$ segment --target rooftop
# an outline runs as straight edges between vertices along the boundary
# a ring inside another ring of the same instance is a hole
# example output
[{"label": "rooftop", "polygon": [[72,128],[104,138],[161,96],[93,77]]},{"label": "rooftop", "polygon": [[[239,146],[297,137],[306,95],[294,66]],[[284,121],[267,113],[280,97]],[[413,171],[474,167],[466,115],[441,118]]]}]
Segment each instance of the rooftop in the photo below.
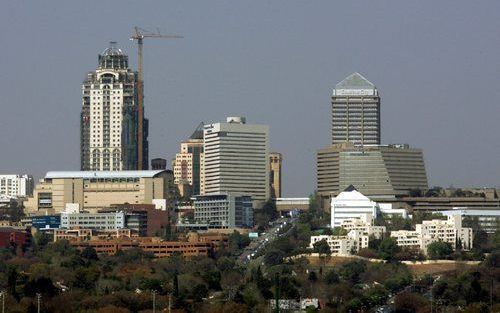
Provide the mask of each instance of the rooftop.
[{"label": "rooftop", "polygon": [[166,172],[166,170],[144,170],[140,171],[50,171],[45,175],[45,179],[68,178],[80,178],[84,179],[99,178],[152,178],[163,172]]},{"label": "rooftop", "polygon": [[369,81],[363,76],[360,73],[356,72],[347,77],[343,80],[337,84],[336,83],[335,89],[374,89],[376,88],[374,84],[373,84]]}]

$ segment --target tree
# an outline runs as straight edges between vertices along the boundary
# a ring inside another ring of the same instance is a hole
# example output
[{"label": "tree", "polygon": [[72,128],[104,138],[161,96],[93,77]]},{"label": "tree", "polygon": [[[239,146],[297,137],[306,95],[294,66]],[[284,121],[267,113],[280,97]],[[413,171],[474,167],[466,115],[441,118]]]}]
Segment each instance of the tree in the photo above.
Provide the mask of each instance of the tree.
[{"label": "tree", "polygon": [[337,273],[332,269],[327,272],[325,276],[325,281],[326,283],[331,285],[339,282],[339,277]]},{"label": "tree", "polygon": [[430,259],[445,259],[449,257],[453,252],[453,250],[450,244],[446,242],[440,241],[435,241],[437,242],[433,242],[427,246],[427,254]]},{"label": "tree", "polygon": [[331,249],[329,245],[325,239],[318,241],[313,244],[313,251],[316,253],[320,254],[320,256],[323,255],[330,255],[331,253]]},{"label": "tree", "polygon": [[86,246],[81,253],[81,257],[88,260],[89,261],[94,261],[98,260],[98,256],[96,251],[93,247],[89,246]]},{"label": "tree", "polygon": [[340,270],[340,275],[346,280],[353,284],[355,284],[359,282],[360,276],[366,270],[366,266],[365,262],[361,261],[353,261],[355,262],[350,262],[342,265],[341,269]]},{"label": "tree", "polygon": [[395,238],[389,237],[387,237],[382,240],[379,246],[379,250],[378,252],[380,257],[385,260],[388,261],[393,261],[395,258],[396,253],[399,252],[400,249]]},{"label": "tree", "polygon": [[276,265],[281,264],[285,255],[283,254],[285,253],[280,250],[273,249],[273,250],[268,251],[264,256],[264,261],[268,266],[272,266]]}]

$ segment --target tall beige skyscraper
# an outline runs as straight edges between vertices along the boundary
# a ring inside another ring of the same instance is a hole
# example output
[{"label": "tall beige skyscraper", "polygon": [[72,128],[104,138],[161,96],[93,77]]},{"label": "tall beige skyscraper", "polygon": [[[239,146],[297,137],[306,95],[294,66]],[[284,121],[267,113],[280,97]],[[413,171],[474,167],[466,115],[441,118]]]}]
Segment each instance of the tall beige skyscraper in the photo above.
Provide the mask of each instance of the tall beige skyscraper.
[{"label": "tall beige skyscraper", "polygon": [[180,187],[181,195],[184,196],[184,188],[180,185],[190,184],[191,193],[194,195],[204,194],[204,154],[203,131],[203,124],[201,123],[189,139],[181,143],[181,152],[176,154],[176,158],[173,160],[174,178],[174,183]]},{"label": "tall beige skyscraper", "polygon": [[89,73],[82,86],[82,107],[80,124],[81,128],[81,170],[108,171],[148,169],[148,119],[143,120],[143,164],[138,164],[138,156],[137,137],[139,125],[137,111],[137,72],[132,71],[128,66],[128,56],[112,42],[110,46],[98,58],[98,68],[94,71]]},{"label": "tall beige skyscraper", "polygon": [[269,153],[270,174],[270,188],[271,198],[275,199],[277,198],[281,198],[282,194],[282,157],[281,153],[273,152]]},{"label": "tall beige skyscraper", "polygon": [[269,186],[269,129],[268,125],[247,124],[244,117],[228,117],[226,123],[216,123],[204,125],[204,146],[205,194],[218,194],[226,192],[251,196],[257,206],[270,198]]},{"label": "tall beige skyscraper", "polygon": [[380,99],[378,91],[374,85],[360,74],[356,72],[350,75],[335,86],[332,96],[332,127],[331,134],[332,138],[331,143],[334,144],[348,141],[357,145],[373,144],[377,145],[381,143],[380,114]]}]

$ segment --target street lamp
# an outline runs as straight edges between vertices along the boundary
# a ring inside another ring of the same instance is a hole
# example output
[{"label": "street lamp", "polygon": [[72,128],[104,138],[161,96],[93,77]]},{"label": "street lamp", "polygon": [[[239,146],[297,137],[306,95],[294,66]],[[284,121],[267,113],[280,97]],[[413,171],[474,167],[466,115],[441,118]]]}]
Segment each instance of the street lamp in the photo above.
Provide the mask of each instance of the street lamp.
[{"label": "street lamp", "polygon": [[5,303],[6,291],[4,290],[0,292],[0,296],[2,297],[2,313],[5,313]]},{"label": "street lamp", "polygon": [[41,297],[42,297],[41,293],[37,293],[36,295],[37,301],[37,312],[40,313],[40,309]]},{"label": "street lamp", "polygon": [[156,305],[155,306],[156,299],[156,295],[157,291],[156,290],[152,290],[153,304],[153,313],[155,313]]}]

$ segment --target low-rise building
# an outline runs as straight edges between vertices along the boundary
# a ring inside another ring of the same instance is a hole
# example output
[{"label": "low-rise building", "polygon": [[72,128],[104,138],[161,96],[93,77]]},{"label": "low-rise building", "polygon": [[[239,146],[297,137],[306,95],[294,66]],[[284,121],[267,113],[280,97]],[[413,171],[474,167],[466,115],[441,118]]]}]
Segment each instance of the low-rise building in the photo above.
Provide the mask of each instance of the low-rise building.
[{"label": "low-rise building", "polygon": [[62,212],[61,215],[61,228],[71,229],[72,228],[81,228],[101,230],[114,230],[121,229],[125,228],[125,212],[94,213],[82,212],[74,213]]},{"label": "low-rise building", "polygon": [[144,171],[81,171],[59,172],[48,172],[45,177],[37,185],[32,196],[28,199],[25,205],[27,213],[33,215],[61,213],[65,208],[67,203],[77,203],[82,210],[93,211],[116,204],[124,203],[137,204],[153,204],[156,199],[165,199],[168,206],[173,206],[175,194],[175,187],[173,183],[173,172],[168,170]]},{"label": "low-rise building", "polygon": [[303,197],[299,198],[278,198],[274,199],[277,211],[282,215],[285,214],[296,211],[306,211],[309,209],[309,205],[310,199],[306,197]]},{"label": "low-rise building", "polygon": [[60,228],[61,224],[61,216],[59,215],[41,215],[39,216],[32,216],[31,219],[31,226],[37,229],[38,230],[52,230]]},{"label": "low-rise building", "polygon": [[251,196],[222,193],[223,194],[202,195],[193,197],[194,209],[194,218],[196,223],[207,224],[211,227],[218,228],[233,228],[237,227],[248,228],[253,227],[253,211],[252,198]]},{"label": "low-rise building", "polygon": [[447,220],[442,220],[436,219],[423,221],[422,224],[417,224],[415,231],[403,230],[393,231],[390,236],[395,238],[399,246],[405,247],[416,248],[418,247],[422,252],[427,253],[427,247],[431,242],[441,241],[449,243],[453,249],[455,249],[460,246],[462,250],[471,250],[473,243],[473,233],[471,228],[462,227],[462,217],[457,215],[452,216],[448,216]]},{"label": "low-rise building", "polygon": [[371,200],[358,191],[351,185],[342,192],[336,197],[331,199],[331,228],[340,227],[343,221],[343,220],[356,218],[358,219],[368,214],[375,218],[377,217],[378,204],[374,201]]},{"label": "low-rise building", "polygon": [[348,231],[354,230],[357,231],[361,231],[363,235],[373,236],[378,239],[381,239],[386,231],[386,226],[377,226],[373,225],[373,219],[372,215],[368,214],[364,214],[359,218],[355,218],[347,219],[343,220],[340,226]]},{"label": "low-rise building", "polygon": [[350,255],[354,253],[357,253],[360,249],[368,247],[369,240],[369,236],[363,234],[363,231],[357,230],[350,230],[347,236],[322,235],[318,236],[311,236],[310,243],[310,249],[314,248],[314,244],[319,241],[326,240],[330,248],[332,255],[344,255],[342,256]]},{"label": "low-rise building", "polygon": [[0,248],[5,248],[14,247],[23,249],[30,244],[31,240],[31,236],[29,230],[30,229],[23,229],[12,227],[0,227]]}]

